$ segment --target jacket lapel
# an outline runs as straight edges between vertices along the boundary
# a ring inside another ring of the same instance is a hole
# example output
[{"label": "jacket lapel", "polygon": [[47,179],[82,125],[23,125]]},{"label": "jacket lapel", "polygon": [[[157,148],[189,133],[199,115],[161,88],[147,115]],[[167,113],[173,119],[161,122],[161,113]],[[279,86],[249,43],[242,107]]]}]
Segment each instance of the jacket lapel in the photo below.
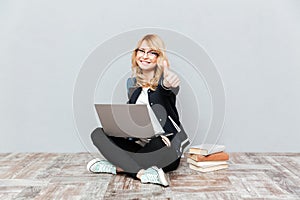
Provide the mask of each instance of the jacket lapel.
[{"label": "jacket lapel", "polygon": [[129,96],[130,95],[129,99],[129,103],[134,104],[135,104],[138,98],[140,93],[141,93],[142,88],[140,87],[132,87],[130,88],[129,89],[129,94],[130,92]]}]

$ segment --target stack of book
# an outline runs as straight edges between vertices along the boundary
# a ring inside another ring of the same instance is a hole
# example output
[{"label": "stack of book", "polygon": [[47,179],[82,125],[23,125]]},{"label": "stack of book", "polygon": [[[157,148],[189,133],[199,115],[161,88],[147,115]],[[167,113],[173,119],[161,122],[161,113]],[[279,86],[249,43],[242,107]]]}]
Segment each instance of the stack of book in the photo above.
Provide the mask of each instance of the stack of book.
[{"label": "stack of book", "polygon": [[206,144],[202,144],[200,145],[196,145],[192,146],[189,148],[187,161],[189,163],[189,167],[194,170],[196,170],[202,172],[209,172],[228,168],[228,164],[227,161],[229,160],[229,156],[225,151],[224,153],[225,147],[224,145]]}]

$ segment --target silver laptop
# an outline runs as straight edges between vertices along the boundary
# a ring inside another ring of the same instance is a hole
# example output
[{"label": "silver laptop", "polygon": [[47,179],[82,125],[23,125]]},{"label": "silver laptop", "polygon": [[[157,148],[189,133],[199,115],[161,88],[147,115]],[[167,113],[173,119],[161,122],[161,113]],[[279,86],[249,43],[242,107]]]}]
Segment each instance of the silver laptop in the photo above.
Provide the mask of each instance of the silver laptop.
[{"label": "silver laptop", "polygon": [[164,132],[154,113],[152,109],[149,105],[143,104],[94,104],[101,123],[105,133],[110,136],[121,137],[149,138],[156,136],[160,134],[165,133]]}]

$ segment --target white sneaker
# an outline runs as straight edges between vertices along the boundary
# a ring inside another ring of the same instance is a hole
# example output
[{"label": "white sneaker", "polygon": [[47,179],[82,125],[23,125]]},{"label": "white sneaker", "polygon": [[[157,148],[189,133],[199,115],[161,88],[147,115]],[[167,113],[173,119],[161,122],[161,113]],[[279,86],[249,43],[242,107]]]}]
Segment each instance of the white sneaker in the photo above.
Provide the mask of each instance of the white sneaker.
[{"label": "white sneaker", "polygon": [[141,182],[144,183],[150,183],[159,184],[164,186],[168,186],[169,184],[167,180],[166,176],[164,172],[161,168],[156,168],[158,167],[154,166],[152,167],[151,167],[146,170],[145,170],[143,175],[141,175]]},{"label": "white sneaker", "polygon": [[116,174],[116,167],[106,160],[101,160],[98,158],[96,158],[92,160],[87,164],[87,170],[94,173],[107,173]]}]

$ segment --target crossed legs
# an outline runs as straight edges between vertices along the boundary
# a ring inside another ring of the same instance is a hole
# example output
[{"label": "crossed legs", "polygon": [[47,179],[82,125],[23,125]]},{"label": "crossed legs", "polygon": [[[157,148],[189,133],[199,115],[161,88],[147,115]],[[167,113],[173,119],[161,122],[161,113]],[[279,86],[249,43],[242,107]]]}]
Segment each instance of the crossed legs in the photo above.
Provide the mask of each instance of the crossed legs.
[{"label": "crossed legs", "polygon": [[157,166],[157,168],[162,168],[164,172],[175,170],[178,166],[180,161],[180,157],[172,153],[172,149],[167,147],[159,137],[153,139],[143,147],[133,141],[124,138],[120,138],[112,137],[107,136],[101,128],[97,128],[92,132],[91,137],[94,144],[102,154],[109,162],[115,166],[118,173],[123,171],[127,173],[132,177],[141,179],[141,175],[142,176],[145,170],[153,166]]}]

